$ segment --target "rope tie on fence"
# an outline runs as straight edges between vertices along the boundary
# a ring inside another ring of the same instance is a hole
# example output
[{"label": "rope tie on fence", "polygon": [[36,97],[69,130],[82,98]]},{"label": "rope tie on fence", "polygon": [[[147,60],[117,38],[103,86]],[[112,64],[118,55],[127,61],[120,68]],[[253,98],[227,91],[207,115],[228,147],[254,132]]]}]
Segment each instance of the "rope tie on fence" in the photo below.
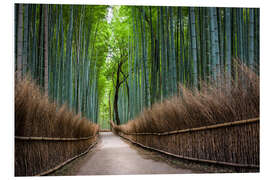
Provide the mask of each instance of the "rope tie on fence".
[{"label": "rope tie on fence", "polygon": [[141,133],[128,133],[121,131],[126,135],[159,135],[157,136],[167,135],[183,133],[196,131],[200,131],[209,129],[213,129],[225,127],[241,125],[246,124],[254,123],[259,122],[260,117],[256,117],[258,118],[255,118],[244,120],[229,122],[218,124],[206,126],[194,128],[190,128],[186,129],[171,131],[168,132],[154,133],[145,132]]}]

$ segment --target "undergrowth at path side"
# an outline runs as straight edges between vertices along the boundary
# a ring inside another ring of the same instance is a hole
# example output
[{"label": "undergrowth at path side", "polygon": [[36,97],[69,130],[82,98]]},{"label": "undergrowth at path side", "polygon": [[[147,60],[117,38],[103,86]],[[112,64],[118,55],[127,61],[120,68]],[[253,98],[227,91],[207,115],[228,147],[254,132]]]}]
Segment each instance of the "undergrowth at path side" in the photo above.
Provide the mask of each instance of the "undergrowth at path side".
[{"label": "undergrowth at path side", "polygon": [[237,76],[236,80],[227,79],[224,74],[216,83],[208,84],[201,82],[201,87],[200,91],[194,91],[184,87],[180,84],[179,89],[180,95],[172,97],[162,102],[154,104],[151,108],[146,109],[142,112],[134,119],[125,124],[113,127],[117,131],[121,131],[127,133],[139,133],[148,132],[152,133],[161,132],[166,132],[171,131],[217,124],[259,117],[259,76],[247,67],[247,66],[238,64],[235,68],[236,70],[234,74]]},{"label": "undergrowth at path side", "polygon": [[79,115],[72,112],[65,106],[58,107],[56,103],[50,102],[48,97],[40,91],[39,87],[28,78],[26,78],[21,81],[16,81],[15,86],[15,136],[34,137],[66,138],[74,138],[91,137],[83,140],[65,141],[33,140],[24,140],[15,138],[15,176],[31,176],[46,172],[52,169],[78,155],[84,152],[93,144],[97,141],[97,136],[95,136],[98,132],[99,126],[91,122],[87,119]]},{"label": "undergrowth at path side", "polygon": [[98,130],[98,125],[94,124],[84,117],[82,117],[78,114],[76,114],[68,109],[66,105],[59,107],[54,102],[50,102],[48,97],[40,91],[39,87],[28,78],[26,78],[21,81],[15,83],[15,136],[29,136],[48,137],[52,137],[77,138],[91,136],[96,134]]}]

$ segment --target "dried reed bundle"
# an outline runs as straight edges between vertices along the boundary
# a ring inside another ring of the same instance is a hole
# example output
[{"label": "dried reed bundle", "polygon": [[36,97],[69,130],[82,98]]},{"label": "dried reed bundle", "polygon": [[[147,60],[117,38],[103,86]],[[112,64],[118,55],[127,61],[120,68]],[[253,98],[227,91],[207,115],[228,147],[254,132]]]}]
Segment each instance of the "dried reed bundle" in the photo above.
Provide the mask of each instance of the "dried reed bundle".
[{"label": "dried reed bundle", "polygon": [[21,81],[16,80],[15,87],[15,137],[40,137],[63,138],[79,138],[92,136],[92,138],[75,141],[52,141],[16,139],[15,144],[15,176],[35,175],[54,167],[63,162],[83,152],[92,144],[97,140],[95,135],[97,135],[99,127],[85,118],[78,115],[68,110],[68,108],[64,105],[58,109],[56,104],[49,101],[49,98],[42,93],[37,85],[30,80],[30,78],[26,78]]},{"label": "dried reed bundle", "polygon": [[[181,96],[175,96],[162,102],[154,104],[151,108],[146,109],[135,118],[127,123],[116,127],[117,129],[127,133],[136,132],[165,132],[183,129],[192,128],[234,121],[259,117],[259,76],[243,64],[237,64],[238,80],[229,80],[224,77],[220,78],[218,85],[214,84],[210,85],[202,82],[202,87],[200,91],[193,91],[184,87],[183,85],[179,85]],[[230,87],[228,84],[230,81]]]}]

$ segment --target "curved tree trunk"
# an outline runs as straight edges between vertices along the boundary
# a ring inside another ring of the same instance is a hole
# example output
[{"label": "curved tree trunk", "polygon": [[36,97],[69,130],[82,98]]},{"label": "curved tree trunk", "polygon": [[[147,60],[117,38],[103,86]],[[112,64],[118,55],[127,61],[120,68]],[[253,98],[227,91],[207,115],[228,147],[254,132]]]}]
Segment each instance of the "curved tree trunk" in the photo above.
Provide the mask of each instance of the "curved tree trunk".
[{"label": "curved tree trunk", "polygon": [[118,125],[120,125],[120,122],[118,108],[118,94],[121,83],[120,80],[120,71],[122,64],[122,63],[121,61],[118,65],[117,72],[117,77],[115,90],[114,101],[114,108],[116,123]]}]

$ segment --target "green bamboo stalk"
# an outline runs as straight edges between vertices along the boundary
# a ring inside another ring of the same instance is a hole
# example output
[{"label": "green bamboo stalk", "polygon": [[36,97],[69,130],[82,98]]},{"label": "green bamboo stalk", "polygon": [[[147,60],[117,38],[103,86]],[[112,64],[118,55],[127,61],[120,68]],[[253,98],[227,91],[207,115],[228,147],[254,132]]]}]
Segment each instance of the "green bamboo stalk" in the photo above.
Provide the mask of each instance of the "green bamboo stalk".
[{"label": "green bamboo stalk", "polygon": [[67,88],[66,86],[67,94],[66,99],[68,100],[68,104],[70,109],[72,109],[72,90],[73,92],[72,83],[72,43],[73,25],[73,7],[71,4],[70,9],[70,20],[68,32],[67,36],[66,49],[66,59],[67,69],[66,73],[67,81]]},{"label": "green bamboo stalk", "polygon": [[48,42],[48,5],[43,5],[44,11],[43,10],[44,16],[44,50],[43,48],[44,52],[44,91],[46,95],[47,93],[47,96],[49,91],[48,87],[49,83],[48,66],[48,49],[49,51]]},{"label": "green bamboo stalk", "polygon": [[22,67],[23,59],[22,61],[23,53],[22,51],[23,47],[23,6],[22,4],[18,4],[18,26],[17,26],[18,28],[17,33],[18,31],[17,36],[18,34],[16,47],[17,49],[17,58],[16,56],[17,62],[17,77],[19,80],[22,79]]},{"label": "green bamboo stalk", "polygon": [[249,10],[249,67],[253,69],[254,67],[254,10],[255,9],[251,8]]},{"label": "green bamboo stalk", "polygon": [[213,78],[216,83],[217,78],[220,74],[220,59],[219,46],[218,41],[219,43],[218,35],[217,18],[216,8],[209,8],[210,12],[210,17],[211,23],[210,28],[211,26],[211,48],[212,46],[211,53],[212,62],[213,74]]},{"label": "green bamboo stalk", "polygon": [[185,73],[183,72],[185,72],[184,65],[184,57],[185,53],[184,40],[185,37],[183,28],[183,24],[182,19],[183,19],[182,14],[182,8],[180,7],[178,8],[179,12],[178,10],[180,21],[180,75],[179,73],[181,83],[184,84],[184,77]]},{"label": "green bamboo stalk", "polygon": [[144,79],[144,88],[145,86],[144,92],[145,90],[144,97],[145,98],[144,101],[145,101],[144,104],[145,107],[149,107],[150,106],[149,89],[149,78],[148,67],[148,63],[147,48],[148,50],[147,44],[147,40],[145,24],[145,11],[143,7],[142,10],[142,19],[143,35],[143,42],[142,40],[143,48],[143,67],[144,75],[143,73]]},{"label": "green bamboo stalk", "polygon": [[22,62],[22,75],[23,77],[26,73],[28,68],[27,67],[28,51],[28,37],[29,33],[28,26],[28,9],[29,5],[25,4],[23,6],[24,13],[23,14],[23,45]]},{"label": "green bamboo stalk", "polygon": [[176,65],[175,48],[174,36],[173,27],[174,27],[173,22],[173,14],[171,6],[170,8],[169,6],[170,22],[171,39],[171,55],[172,53],[170,64],[171,64],[171,68],[170,71],[172,75],[171,83],[172,87],[171,86],[172,90],[171,92],[173,96],[177,91],[177,84]]},{"label": "green bamboo stalk", "polygon": [[222,73],[220,74],[223,74],[224,70],[224,29],[223,24],[224,26],[223,14],[224,10],[225,9],[221,8],[216,9],[218,10],[217,17],[218,15],[218,28],[219,38],[219,42],[220,58],[220,69]]},{"label": "green bamboo stalk", "polygon": [[196,90],[198,87],[198,80],[197,63],[197,49],[196,36],[195,17],[195,13],[194,8],[190,7],[192,8],[189,8],[190,18],[189,18],[191,25],[191,42],[192,50],[193,66],[193,86]]},{"label": "green bamboo stalk", "polygon": [[[226,73],[229,80],[231,79],[231,8],[225,8],[225,15],[226,13],[225,20],[225,28],[226,44],[226,72],[228,73]],[[230,86],[230,81],[228,84],[229,88]]]},{"label": "green bamboo stalk", "polygon": [[161,41],[161,64],[162,70],[161,68],[162,76],[162,81],[161,79],[162,85],[162,94],[161,98],[162,100],[167,96],[166,79],[166,68],[167,64],[166,61],[167,63],[166,56],[167,56],[165,52],[166,52],[165,44],[164,29],[164,22],[163,7],[160,7],[160,18],[161,24],[160,22],[161,34],[160,33]]}]

